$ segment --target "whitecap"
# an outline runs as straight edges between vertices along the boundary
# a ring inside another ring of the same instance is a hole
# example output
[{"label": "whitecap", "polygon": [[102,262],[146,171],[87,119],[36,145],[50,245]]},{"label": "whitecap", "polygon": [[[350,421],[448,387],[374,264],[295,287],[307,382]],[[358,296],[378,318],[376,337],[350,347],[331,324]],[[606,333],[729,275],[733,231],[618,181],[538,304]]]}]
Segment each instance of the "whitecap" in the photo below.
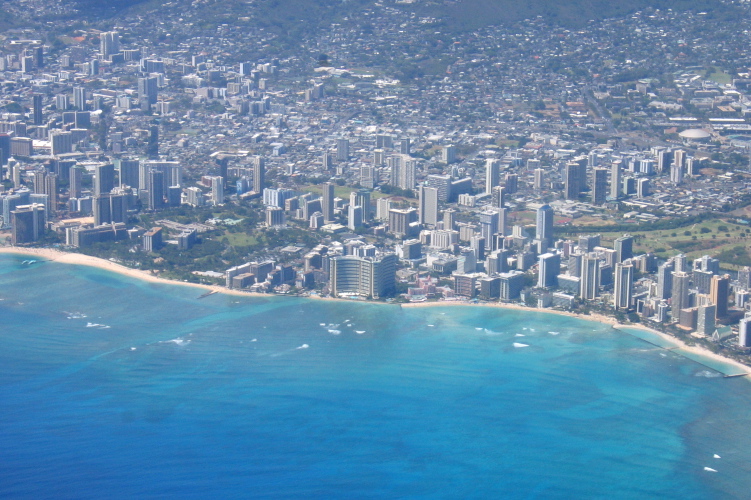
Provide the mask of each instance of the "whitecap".
[{"label": "whitecap", "polygon": [[363,334],[367,332],[365,331],[359,330],[355,330],[355,333],[359,334]]},{"label": "whitecap", "polygon": [[305,349],[309,348],[309,345],[308,344],[303,344],[295,349],[299,350],[301,349]]},{"label": "whitecap", "polygon": [[704,470],[707,471],[712,472],[716,472],[714,473],[718,472],[718,471],[712,468],[708,467],[704,467]]},{"label": "whitecap", "polygon": [[336,329],[329,329],[328,332],[334,335],[338,335],[341,334],[341,331]]},{"label": "whitecap", "polygon": [[663,353],[659,353],[660,356],[664,358],[667,357],[667,354]]},{"label": "whitecap", "polygon": [[525,337],[526,335],[518,333],[514,335],[516,336],[514,337]]},{"label": "whitecap", "polygon": [[347,327],[351,327],[354,325],[350,324],[346,324]]},{"label": "whitecap", "polygon": [[112,327],[108,325],[100,325],[100,329],[108,329]]},{"label": "whitecap", "polygon": [[101,325],[97,323],[95,323],[87,322],[86,328],[99,327],[100,327],[105,325]]},{"label": "whitecap", "polygon": [[319,325],[324,327],[328,325],[325,323],[319,323],[321,324]]},{"label": "whitecap", "polygon": [[173,343],[179,346],[187,345],[187,344],[191,342],[191,340],[189,339],[184,339],[180,337],[166,341],[159,342],[162,343]]},{"label": "whitecap", "polygon": [[527,327],[523,327],[522,330],[528,330],[528,328]]},{"label": "whitecap", "polygon": [[131,347],[130,349],[131,351],[135,351],[136,349],[136,347]]},{"label": "whitecap", "polygon": [[254,339],[251,340],[251,342],[255,342],[258,340],[254,338]]},{"label": "whitecap", "polygon": [[516,348],[528,347],[529,346],[528,344],[518,343],[513,343],[513,346]]},{"label": "whitecap", "polygon": [[549,331],[548,333],[552,335],[559,335],[560,333],[561,332],[553,331]]},{"label": "whitecap", "polygon": [[533,332],[537,331],[533,328],[528,329]]},{"label": "whitecap", "polygon": [[719,459],[722,457],[717,454],[715,454],[714,453],[713,458]]},{"label": "whitecap", "polygon": [[429,324],[426,326],[430,327],[434,327],[434,325],[433,324]]},{"label": "whitecap", "polygon": [[481,331],[484,329],[480,327],[476,327],[475,330],[480,331]]}]

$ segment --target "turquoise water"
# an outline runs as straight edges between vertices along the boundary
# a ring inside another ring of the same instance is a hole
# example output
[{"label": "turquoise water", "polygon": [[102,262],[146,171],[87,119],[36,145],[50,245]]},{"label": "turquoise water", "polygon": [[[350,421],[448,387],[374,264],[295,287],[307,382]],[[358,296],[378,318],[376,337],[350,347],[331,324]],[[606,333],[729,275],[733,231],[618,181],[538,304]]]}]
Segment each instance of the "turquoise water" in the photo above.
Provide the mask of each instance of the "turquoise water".
[{"label": "turquoise water", "polygon": [[199,300],[200,289],[145,283],[97,269],[51,263],[21,264],[23,257],[0,256],[0,463],[0,498],[121,498],[132,497],[227,498],[746,498],[751,487],[751,384],[742,378],[724,379],[709,368],[601,324],[545,314],[472,307],[405,309],[389,305],[290,298],[251,298],[215,295]]}]

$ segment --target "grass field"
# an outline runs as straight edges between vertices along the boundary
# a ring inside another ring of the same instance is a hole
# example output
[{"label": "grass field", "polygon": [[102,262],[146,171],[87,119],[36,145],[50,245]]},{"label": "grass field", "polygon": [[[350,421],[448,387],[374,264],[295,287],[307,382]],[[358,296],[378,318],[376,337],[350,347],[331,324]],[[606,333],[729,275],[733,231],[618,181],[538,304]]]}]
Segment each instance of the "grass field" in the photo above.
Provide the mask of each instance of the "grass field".
[{"label": "grass field", "polygon": [[[751,260],[748,250],[751,243],[751,230],[746,226],[728,222],[721,219],[714,219],[683,228],[651,231],[637,231],[630,233],[635,239],[634,249],[635,253],[653,252],[662,259],[682,253],[687,255],[690,259],[708,255],[716,257],[724,252],[723,267],[732,269],[745,265],[744,260]],[[602,234],[602,246],[612,247],[614,240],[624,233],[608,232]],[[736,249],[741,246],[741,250]]]}]

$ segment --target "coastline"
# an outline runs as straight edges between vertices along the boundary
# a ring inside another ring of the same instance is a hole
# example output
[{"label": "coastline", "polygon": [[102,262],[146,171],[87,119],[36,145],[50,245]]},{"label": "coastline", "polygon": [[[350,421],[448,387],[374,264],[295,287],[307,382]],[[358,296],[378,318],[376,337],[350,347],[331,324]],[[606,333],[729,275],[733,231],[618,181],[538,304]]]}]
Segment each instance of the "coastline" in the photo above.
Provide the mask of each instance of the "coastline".
[{"label": "coastline", "polygon": [[[0,248],[0,254],[11,254],[33,256],[50,261],[68,264],[94,267],[148,282],[192,287],[200,290],[234,296],[255,297],[276,297],[280,295],[249,292],[230,289],[222,286],[193,283],[162,278],[145,271],[135,269],[107,260],[74,252],[66,252],[49,248],[22,248],[5,246]],[[491,307],[503,309],[559,315],[611,325],[615,329],[631,328],[646,331],[674,344],[679,349],[697,356],[732,365],[748,375],[747,379],[751,380],[751,367],[698,346],[689,346],[678,338],[641,324],[631,325],[619,324],[614,318],[597,313],[587,315],[559,310],[530,308],[522,305],[497,302],[473,303],[461,300],[401,303],[400,307],[407,308],[466,306],[479,307]],[[305,298],[320,300],[338,300],[333,298],[312,295]]]}]

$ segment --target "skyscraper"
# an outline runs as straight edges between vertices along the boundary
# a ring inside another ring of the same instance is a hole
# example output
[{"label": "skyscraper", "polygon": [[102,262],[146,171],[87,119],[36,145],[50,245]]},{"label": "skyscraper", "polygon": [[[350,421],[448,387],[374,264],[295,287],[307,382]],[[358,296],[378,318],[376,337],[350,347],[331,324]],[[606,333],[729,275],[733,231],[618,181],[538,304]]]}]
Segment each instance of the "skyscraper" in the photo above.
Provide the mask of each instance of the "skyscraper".
[{"label": "skyscraper", "polygon": [[592,202],[596,205],[601,205],[605,203],[607,195],[607,170],[602,168],[595,168],[593,171],[593,181]]},{"label": "skyscraper", "polygon": [[560,273],[560,264],[561,260],[559,254],[546,253],[539,256],[538,260],[539,272],[537,286],[541,288],[549,288],[557,286],[557,277]]},{"label": "skyscraper", "polygon": [[330,278],[329,285],[332,296],[349,295],[358,295],[377,299],[394,292],[396,283],[395,278],[397,259],[396,254],[388,254],[378,257],[359,257],[351,255],[335,257],[330,260]]},{"label": "skyscraper", "polygon": [[633,257],[633,237],[629,235],[625,235],[621,237],[616,239],[614,243],[614,248],[616,252],[616,262],[622,262]]},{"label": "skyscraper", "polygon": [[46,218],[44,205],[35,203],[30,205],[20,205],[10,212],[10,223],[12,227],[11,238],[12,245],[31,243],[39,240],[44,233],[45,220]]},{"label": "skyscraper", "polygon": [[657,290],[656,295],[658,299],[665,300],[669,299],[672,295],[672,274],[675,269],[675,265],[672,259],[659,266],[657,274]]},{"label": "skyscraper", "polygon": [[142,78],[138,78],[138,95],[142,107],[157,103],[158,91],[158,82],[156,77],[144,77]]},{"label": "skyscraper", "polygon": [[633,266],[630,262],[617,262],[615,266],[614,301],[614,306],[617,310],[621,309],[626,310],[630,308],[633,295]]},{"label": "skyscraper", "polygon": [[594,299],[599,295],[600,277],[600,261],[595,254],[590,254],[582,257],[581,273],[580,280],[580,294],[583,299],[588,300]]},{"label": "skyscraper", "polygon": [[534,183],[533,187],[535,191],[542,191],[544,188],[544,170],[541,168],[536,168],[534,171]]},{"label": "skyscraper", "polygon": [[149,188],[148,205],[150,210],[158,210],[163,208],[164,204],[164,196],[165,192],[164,183],[164,173],[159,170],[151,170],[149,173]]},{"label": "skyscraper", "polygon": [[334,219],[334,184],[329,182],[323,184],[322,193],[322,199],[321,203],[322,207],[322,211],[324,218],[325,223],[331,223]]},{"label": "skyscraper", "polygon": [[94,195],[97,196],[110,192],[114,187],[115,183],[114,164],[101,164],[95,166],[94,189]]},{"label": "skyscraper", "polygon": [[86,98],[86,89],[83,87],[74,87],[74,106],[80,111],[84,111],[87,109]]},{"label": "skyscraper", "polygon": [[747,313],[744,318],[740,320],[739,325],[739,341],[738,345],[741,347],[751,347],[751,316]]},{"label": "skyscraper", "polygon": [[419,208],[418,221],[423,224],[435,227],[437,225],[439,213],[438,210],[438,189],[424,186],[419,186],[418,190]]},{"label": "skyscraper", "polygon": [[617,200],[620,196],[621,190],[621,161],[616,161],[612,163],[611,169],[610,188],[610,196],[613,200]]},{"label": "skyscraper", "polygon": [[565,167],[565,198],[568,200],[577,200],[580,192],[580,182],[579,164],[575,162],[568,162]]},{"label": "skyscraper", "polygon": [[349,158],[349,140],[343,138],[337,140],[337,151],[336,153],[337,157],[337,161],[347,161]]},{"label": "skyscraper", "polygon": [[545,204],[537,209],[536,220],[536,239],[537,239],[543,242],[544,248],[548,248],[551,244],[553,240],[554,210],[549,205]]},{"label": "skyscraper", "polygon": [[486,177],[485,194],[492,194],[494,187],[499,185],[500,179],[500,161],[496,159],[487,159],[486,162]]},{"label": "skyscraper", "polygon": [[40,94],[34,94],[33,97],[32,111],[33,113],[33,121],[34,125],[42,125],[43,121],[43,112],[42,108],[43,102],[43,96]]},{"label": "skyscraper", "polygon": [[481,236],[485,239],[487,249],[491,249],[491,243],[493,239],[493,235],[498,232],[499,222],[499,213],[495,210],[487,210],[480,213],[479,218],[481,232]]},{"label": "skyscraper", "polygon": [[260,156],[256,156],[253,160],[253,191],[257,194],[261,194],[265,186],[265,159]]},{"label": "skyscraper", "polygon": [[671,303],[671,316],[674,321],[678,321],[680,317],[680,311],[689,306],[689,286],[690,276],[688,273],[681,271],[676,271],[672,273],[673,279]]},{"label": "skyscraper", "polygon": [[711,336],[714,332],[716,324],[716,305],[712,304],[706,304],[698,306],[697,319],[697,333],[706,336]]},{"label": "skyscraper", "polygon": [[728,311],[728,302],[729,294],[730,276],[726,274],[722,276],[716,275],[712,276],[710,291],[710,300],[716,307],[716,312],[717,318],[722,318],[726,316]]}]

